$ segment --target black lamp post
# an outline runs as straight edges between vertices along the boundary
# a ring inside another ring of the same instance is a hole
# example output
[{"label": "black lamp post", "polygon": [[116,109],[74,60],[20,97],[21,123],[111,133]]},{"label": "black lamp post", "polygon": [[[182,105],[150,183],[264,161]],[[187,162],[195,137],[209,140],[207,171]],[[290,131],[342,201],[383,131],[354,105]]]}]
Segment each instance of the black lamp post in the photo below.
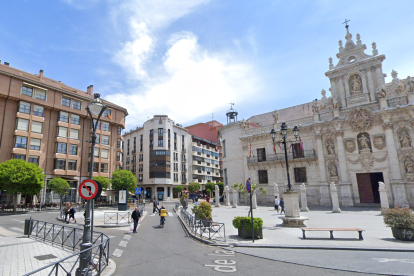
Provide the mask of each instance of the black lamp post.
[{"label": "black lamp post", "polygon": [[[91,119],[92,128],[91,143],[91,150],[90,173],[89,178],[93,180],[94,156],[94,152],[96,140],[96,130],[99,120],[101,116],[107,108],[100,100],[100,94],[96,93],[94,95],[94,100],[89,103],[86,108],[87,112]],[[85,217],[84,230],[83,234],[82,243],[80,246],[80,250],[83,251],[92,247],[93,221],[93,199],[87,201],[85,213]],[[79,267],[76,271],[76,276],[93,275],[89,268],[92,261],[92,254],[91,249],[81,254]],[[91,224],[91,210],[92,212],[92,227]],[[96,118],[96,122],[94,122],[94,118]],[[91,200],[92,202],[92,209],[91,206]]]},{"label": "black lamp post", "polygon": [[293,132],[295,139],[294,141],[286,141],[288,128],[285,122],[283,122],[281,126],[281,136],[282,140],[278,142],[276,142],[275,143],[276,136],[276,132],[273,128],[270,133],[274,145],[276,144],[274,143],[280,144],[278,145],[283,144],[284,148],[284,152],[286,165],[287,175],[288,184],[287,191],[293,191],[292,184],[291,186],[290,180],[289,169],[287,153],[287,143],[291,144],[294,142],[296,142],[299,136],[299,129],[296,125],[293,129]]}]

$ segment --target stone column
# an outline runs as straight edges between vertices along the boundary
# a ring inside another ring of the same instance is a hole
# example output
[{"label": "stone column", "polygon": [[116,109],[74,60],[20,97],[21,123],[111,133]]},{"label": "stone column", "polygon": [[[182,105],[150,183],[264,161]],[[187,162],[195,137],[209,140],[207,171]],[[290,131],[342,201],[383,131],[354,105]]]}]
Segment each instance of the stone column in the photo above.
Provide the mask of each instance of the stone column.
[{"label": "stone column", "polygon": [[257,194],[255,190],[252,195],[252,207],[253,209],[257,209],[257,198],[256,194]]},{"label": "stone column", "polygon": [[389,204],[388,200],[387,191],[384,183],[382,182],[378,182],[379,184],[379,190],[380,196],[381,208],[383,209],[387,209],[389,208]]},{"label": "stone column", "polygon": [[237,208],[237,201],[238,193],[237,189],[233,187],[232,189],[233,195],[233,203],[232,207],[235,208]]},{"label": "stone column", "polygon": [[225,198],[226,196],[225,201],[225,206],[230,206],[230,190],[227,184],[225,187]]},{"label": "stone column", "polygon": [[376,95],[373,81],[372,76],[371,68],[367,68],[368,89],[369,89],[371,101],[372,102],[376,100]]},{"label": "stone column", "polygon": [[322,136],[320,133],[316,133],[315,137],[316,139],[318,163],[320,176],[320,181],[323,182],[327,182],[326,175],[325,161],[323,147],[322,140]]},{"label": "stone column", "polygon": [[337,193],[337,189],[333,181],[330,185],[330,189],[332,201],[332,208],[333,206],[332,212],[335,213],[341,213],[341,209],[339,207],[339,202]]},{"label": "stone column", "polygon": [[390,169],[393,181],[394,180],[401,180],[402,178],[399,163],[396,147],[393,132],[393,123],[389,122],[384,122],[382,125],[385,133],[386,139],[387,148],[388,152],[388,156],[390,164]]},{"label": "stone column", "polygon": [[301,207],[300,211],[304,212],[308,212],[309,210],[307,206],[307,202],[306,189],[306,185],[303,183],[300,187],[301,206]]},{"label": "stone column", "polygon": [[216,200],[215,205],[215,207],[220,207],[219,198],[220,197],[219,194],[219,186],[217,185],[215,185],[215,202]]},{"label": "stone column", "polygon": [[343,140],[343,133],[342,131],[338,131],[338,127],[340,130],[340,126],[337,126],[336,138],[337,142],[337,152],[338,156],[339,166],[340,177],[341,183],[348,183],[349,181],[348,176],[347,161],[346,161],[344,145]]}]

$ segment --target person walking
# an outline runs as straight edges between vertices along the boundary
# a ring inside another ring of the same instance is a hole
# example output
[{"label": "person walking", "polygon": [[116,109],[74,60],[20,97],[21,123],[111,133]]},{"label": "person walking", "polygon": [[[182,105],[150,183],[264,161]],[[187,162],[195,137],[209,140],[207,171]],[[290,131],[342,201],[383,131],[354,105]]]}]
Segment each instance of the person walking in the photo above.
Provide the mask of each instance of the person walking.
[{"label": "person walking", "polygon": [[153,213],[155,213],[158,209],[157,204],[158,206],[158,204],[155,198],[153,200]]},{"label": "person walking", "polygon": [[206,200],[209,204],[210,199],[208,195],[206,196]]},{"label": "person walking", "polygon": [[281,210],[280,215],[283,211],[284,214],[285,212],[284,206],[285,207],[283,198],[281,198],[280,202]]},{"label": "person walking", "polygon": [[69,222],[67,218],[68,218],[69,212],[71,207],[69,202],[66,203],[65,216],[65,221],[68,225],[69,223]]},{"label": "person walking", "polygon": [[279,209],[278,211],[280,202],[277,196],[275,196],[275,209],[278,213],[279,215]]},{"label": "person walking", "polygon": [[133,233],[137,233],[136,230],[138,223],[140,219],[141,215],[138,209],[138,207],[135,207],[134,211],[132,212],[131,217],[133,220],[134,225],[133,229]]},{"label": "person walking", "polygon": [[70,206],[69,213],[69,221],[68,221],[69,223],[71,218],[72,218],[74,222],[74,223],[78,223],[77,222],[75,218],[75,215],[76,211],[74,207],[72,206]]}]

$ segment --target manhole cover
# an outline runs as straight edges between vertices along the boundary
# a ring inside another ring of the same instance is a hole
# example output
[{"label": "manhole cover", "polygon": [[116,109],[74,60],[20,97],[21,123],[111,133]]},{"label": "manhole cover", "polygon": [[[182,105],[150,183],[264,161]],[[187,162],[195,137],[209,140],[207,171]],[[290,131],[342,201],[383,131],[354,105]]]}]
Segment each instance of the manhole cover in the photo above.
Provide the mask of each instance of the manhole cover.
[{"label": "manhole cover", "polygon": [[45,255],[41,255],[33,257],[41,261],[50,259],[57,258],[57,257],[52,254],[49,254]]}]

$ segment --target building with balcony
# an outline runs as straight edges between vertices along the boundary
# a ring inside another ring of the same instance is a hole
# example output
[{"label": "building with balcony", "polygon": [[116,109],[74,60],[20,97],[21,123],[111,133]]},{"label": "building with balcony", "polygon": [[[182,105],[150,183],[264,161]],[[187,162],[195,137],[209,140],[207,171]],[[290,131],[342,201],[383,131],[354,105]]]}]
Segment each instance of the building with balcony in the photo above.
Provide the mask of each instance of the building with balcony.
[{"label": "building with balcony", "polygon": [[[331,206],[330,189],[329,183],[335,183],[338,191],[339,202],[341,206],[372,205],[380,205],[379,182],[384,182],[390,204],[397,207],[406,206],[414,207],[414,135],[412,106],[414,102],[414,80],[410,77],[401,80],[395,70],[391,72],[392,81],[386,83],[382,67],[386,55],[378,54],[376,43],[372,43],[372,54],[365,53],[366,45],[361,43],[361,37],[357,33],[355,42],[347,28],[345,38],[345,46],[339,40],[339,52],[335,55],[339,59],[336,66],[329,57],[329,68],[325,75],[329,78],[331,97],[326,97],[326,91],[322,90],[320,99],[311,102],[250,117],[247,121],[231,121],[220,129],[220,136],[222,140],[224,180],[225,185],[244,182],[249,178],[255,183],[268,187],[269,194],[265,197],[258,195],[258,202],[272,203],[274,199],[273,188],[277,183],[281,194],[286,188],[288,182],[283,148],[273,143],[270,133],[273,128],[276,132],[276,142],[281,140],[280,131],[282,122],[286,122],[289,128],[287,139],[291,141],[287,148],[290,179],[295,191],[299,191],[299,186],[305,183],[308,205]],[[295,140],[292,129],[296,125],[300,130],[300,139]]]},{"label": "building with balcony", "polygon": [[[68,201],[79,202],[77,190],[78,185],[85,179],[89,178],[90,146],[91,122],[85,109],[89,101],[93,100],[93,85],[89,86],[86,92],[68,86],[62,82],[53,80],[44,76],[41,69],[39,74],[34,75],[12,67],[6,63],[0,66],[0,163],[15,158],[38,164],[43,170],[46,175],[45,179],[46,189],[42,191],[40,195],[42,202],[50,202],[50,195],[47,185],[48,181],[55,177],[60,177],[65,179],[69,182],[71,189],[67,198]],[[95,161],[93,170],[95,176],[111,177],[113,171],[122,166],[122,133],[125,123],[125,118],[128,114],[126,109],[104,100],[102,102],[108,107],[100,121],[97,133],[97,143],[93,157]],[[2,192],[0,202],[6,202],[10,196]],[[27,204],[31,198],[23,198]]]},{"label": "building with balcony", "polygon": [[130,131],[124,134],[124,142],[125,140],[124,153],[125,169],[132,171],[136,175],[138,185],[145,193],[145,198],[150,199],[155,197],[159,200],[165,200],[169,197],[173,197],[173,189],[175,185],[188,185],[189,161],[188,154],[191,144],[191,137],[186,129],[179,124],[175,124],[167,115],[154,115],[153,118],[145,122],[143,126]]}]

